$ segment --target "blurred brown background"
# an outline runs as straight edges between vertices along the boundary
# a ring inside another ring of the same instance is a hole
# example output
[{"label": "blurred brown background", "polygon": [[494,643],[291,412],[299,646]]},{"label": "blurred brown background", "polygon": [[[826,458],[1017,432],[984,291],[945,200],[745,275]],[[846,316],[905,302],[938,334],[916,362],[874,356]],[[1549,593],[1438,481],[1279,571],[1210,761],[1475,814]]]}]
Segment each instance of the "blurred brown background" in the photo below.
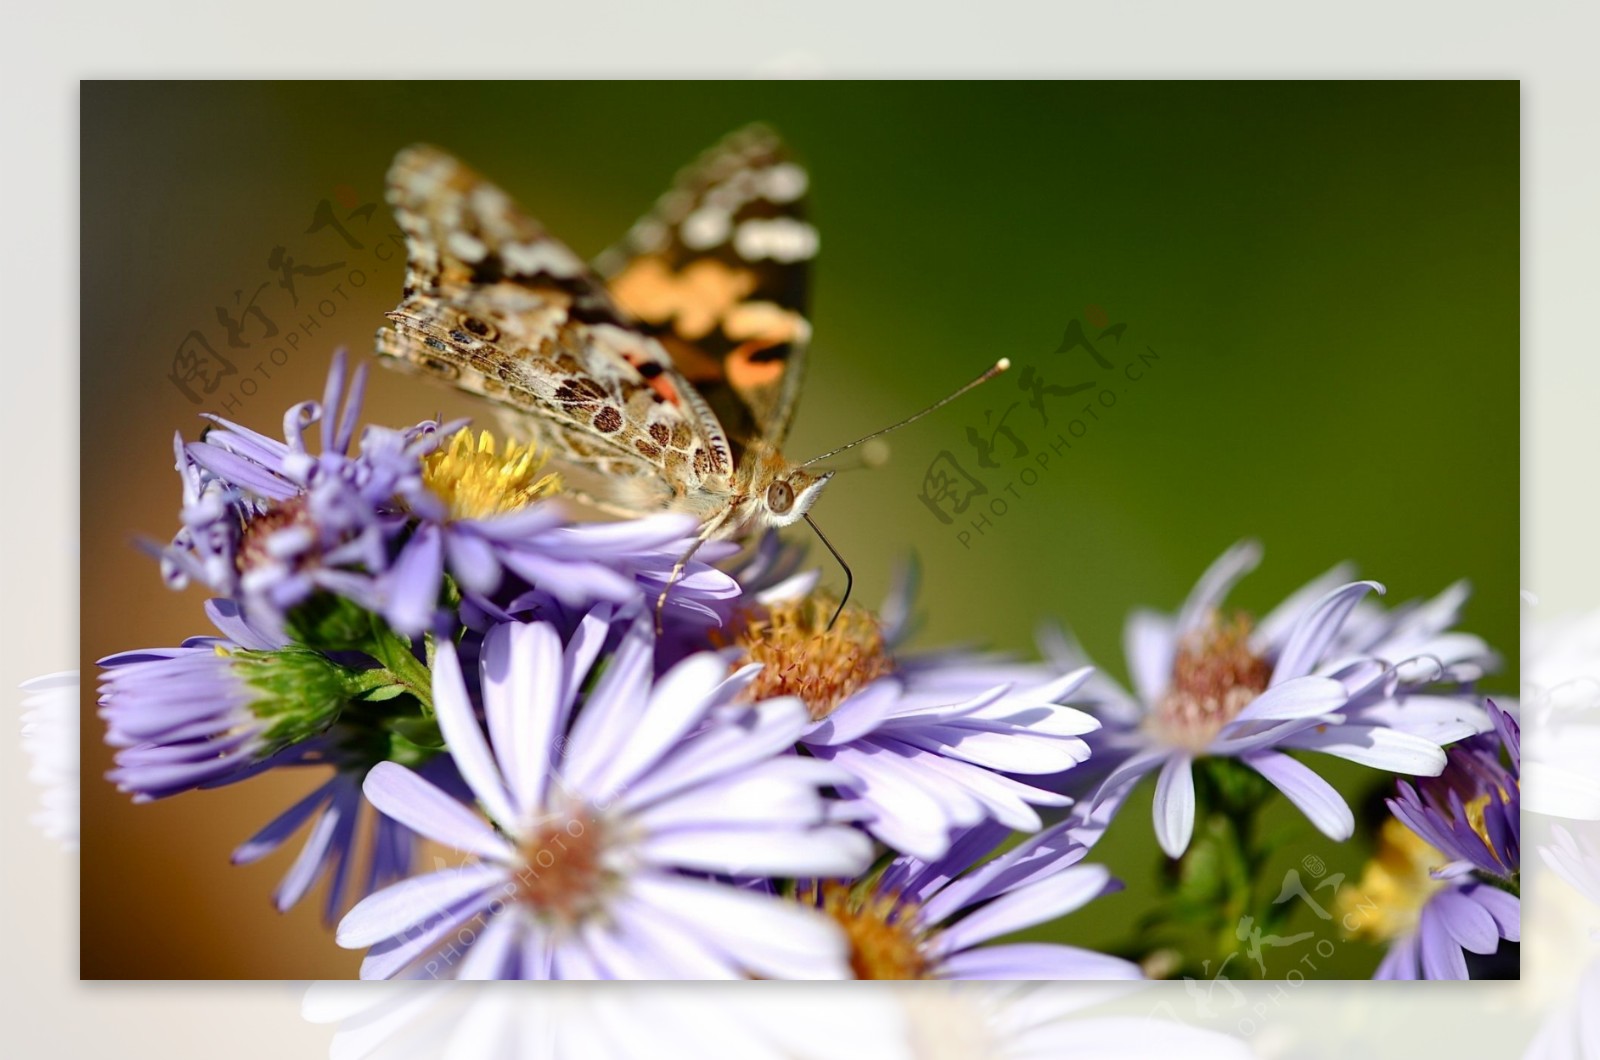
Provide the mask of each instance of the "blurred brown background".
[{"label": "blurred brown background", "polygon": [[[964,453],[964,429],[1020,395],[990,391],[896,435],[888,468],[840,477],[815,514],[855,567],[861,601],[881,599],[893,560],[914,548],[925,563],[925,645],[972,639],[1025,652],[1042,615],[1069,617],[1092,653],[1120,678],[1121,619],[1135,604],[1175,608],[1204,566],[1237,537],[1262,536],[1268,560],[1236,595],[1240,606],[1261,609],[1340,559],[1354,558],[1400,602],[1469,575],[1478,589],[1466,623],[1516,659],[1518,602],[1518,104],[1516,84],[497,85],[86,83],[82,100],[82,654],[88,685],[98,657],[208,632],[198,591],[167,593],[134,537],[167,541],[177,524],[172,432],[195,438],[208,408],[275,436],[287,405],[320,394],[330,351],[344,344],[363,357],[402,283],[380,181],[394,150],[419,138],[442,144],[503,185],[583,255],[594,254],[623,231],[683,164],[725,132],[755,118],[776,123],[810,165],[821,237],[811,375],[790,451],[804,456],[899,418],[1002,355],[1045,366],[1069,322],[1098,305],[1164,359],[1011,514],[965,546],[917,500],[924,470],[941,449]],[[85,978],[297,978],[354,976],[360,955],[340,950],[320,922],[320,892],[281,917],[268,899],[299,843],[252,867],[231,868],[227,853],[317,782],[298,772],[136,807],[100,778],[111,762],[85,688],[81,972]],[[1143,793],[1100,851],[1130,890],[1048,930],[1051,936],[1092,945],[1115,939],[1137,913],[1157,862]],[[482,410],[438,388],[375,370],[365,420],[394,425]],[[237,370],[195,404],[170,380],[175,354],[195,330]],[[1327,844],[1291,812],[1273,818],[1291,832],[1285,859],[1318,854],[1336,871],[1359,873],[1365,843]],[[297,304],[277,283],[280,246],[301,268],[339,267],[296,279]],[[1358,802],[1383,778],[1343,766],[1329,774]],[[1338,974],[1369,975],[1376,951],[1342,945]],[[314,222],[324,201],[362,249]],[[1033,424],[1018,431],[1036,449],[1056,435]],[[217,310],[244,326],[232,348]],[[1492,687],[1515,689],[1515,664]]]}]

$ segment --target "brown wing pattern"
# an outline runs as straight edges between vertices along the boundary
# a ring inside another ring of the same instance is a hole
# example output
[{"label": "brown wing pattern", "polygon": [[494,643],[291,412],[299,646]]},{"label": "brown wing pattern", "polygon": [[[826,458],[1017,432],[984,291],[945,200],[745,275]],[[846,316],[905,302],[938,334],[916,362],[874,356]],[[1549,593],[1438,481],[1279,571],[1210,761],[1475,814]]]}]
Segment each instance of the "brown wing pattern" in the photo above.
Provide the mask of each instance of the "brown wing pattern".
[{"label": "brown wing pattern", "polygon": [[[443,151],[422,145],[401,151],[390,170],[388,197],[408,241],[408,269],[404,300],[389,316],[395,327],[378,333],[378,353],[387,363],[417,371],[494,401],[518,414],[526,433],[548,448],[565,473],[587,472],[599,500],[627,498],[624,508],[648,510],[732,467],[731,449],[704,401],[676,370],[659,342],[643,332],[613,302],[601,282],[572,251],[548,235],[503,192]],[[639,489],[652,478],[659,488]]]},{"label": "brown wing pattern", "polygon": [[808,177],[774,132],[759,124],[734,133],[687,168],[649,214],[636,223],[622,242],[601,255],[596,264],[616,302],[667,348],[680,372],[707,398],[737,450],[757,440],[780,444],[788,429],[798,394],[811,327],[806,315],[810,261],[818,248],[817,232],[805,218]]}]

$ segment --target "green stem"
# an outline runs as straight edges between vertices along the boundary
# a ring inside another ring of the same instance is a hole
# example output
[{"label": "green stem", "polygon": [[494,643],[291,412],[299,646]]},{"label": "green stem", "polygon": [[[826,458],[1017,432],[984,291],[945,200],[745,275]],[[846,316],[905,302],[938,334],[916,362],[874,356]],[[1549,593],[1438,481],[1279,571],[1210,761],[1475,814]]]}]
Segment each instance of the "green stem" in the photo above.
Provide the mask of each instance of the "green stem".
[{"label": "green stem", "polygon": [[[373,637],[368,652],[383,665],[387,684],[399,684],[419,701],[426,717],[432,717],[434,713],[431,691],[432,677],[429,666],[414,656],[410,639],[397,634],[374,615],[373,620]],[[431,657],[431,637],[427,649]]]}]

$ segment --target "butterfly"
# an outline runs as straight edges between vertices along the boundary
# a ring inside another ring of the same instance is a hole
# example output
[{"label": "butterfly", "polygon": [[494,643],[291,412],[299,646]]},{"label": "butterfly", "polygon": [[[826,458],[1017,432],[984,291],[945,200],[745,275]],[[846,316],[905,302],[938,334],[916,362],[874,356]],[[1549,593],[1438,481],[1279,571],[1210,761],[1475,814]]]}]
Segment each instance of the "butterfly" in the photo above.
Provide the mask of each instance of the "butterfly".
[{"label": "butterfly", "polygon": [[[834,473],[810,468],[865,438],[800,464],[781,454],[798,399],[811,327],[806,311],[810,264],[818,248],[818,233],[806,217],[807,174],[773,131],[759,124],[736,132],[702,155],[618,244],[589,264],[552,236],[504,192],[443,150],[420,144],[400,151],[388,174],[387,197],[406,239],[408,259],[403,298],[376,337],[379,358],[391,366],[418,372],[495,402],[508,429],[542,448],[571,496],[603,512],[630,518],[664,511],[688,513],[700,524],[696,543],[744,536],[803,520]],[[679,561],[670,586],[693,553]]]}]

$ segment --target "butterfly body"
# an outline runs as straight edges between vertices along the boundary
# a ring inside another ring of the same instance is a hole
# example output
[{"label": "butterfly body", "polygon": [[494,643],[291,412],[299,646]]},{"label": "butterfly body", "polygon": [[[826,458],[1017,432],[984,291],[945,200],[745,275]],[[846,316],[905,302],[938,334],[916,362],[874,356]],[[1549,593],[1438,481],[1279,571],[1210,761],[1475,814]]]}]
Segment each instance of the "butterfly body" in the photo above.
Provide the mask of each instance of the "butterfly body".
[{"label": "butterfly body", "polygon": [[704,539],[731,538],[800,520],[832,477],[786,461],[780,447],[794,407],[809,325],[804,316],[805,268],[817,240],[800,215],[805,178],[770,132],[757,128],[738,133],[708,153],[602,263],[610,283],[518,208],[510,197],[443,151],[422,145],[401,151],[390,171],[388,198],[407,237],[408,269],[404,298],[377,337],[383,361],[492,400],[512,433],[541,445],[573,495],[608,513],[628,517],[668,511],[693,515]]}]

